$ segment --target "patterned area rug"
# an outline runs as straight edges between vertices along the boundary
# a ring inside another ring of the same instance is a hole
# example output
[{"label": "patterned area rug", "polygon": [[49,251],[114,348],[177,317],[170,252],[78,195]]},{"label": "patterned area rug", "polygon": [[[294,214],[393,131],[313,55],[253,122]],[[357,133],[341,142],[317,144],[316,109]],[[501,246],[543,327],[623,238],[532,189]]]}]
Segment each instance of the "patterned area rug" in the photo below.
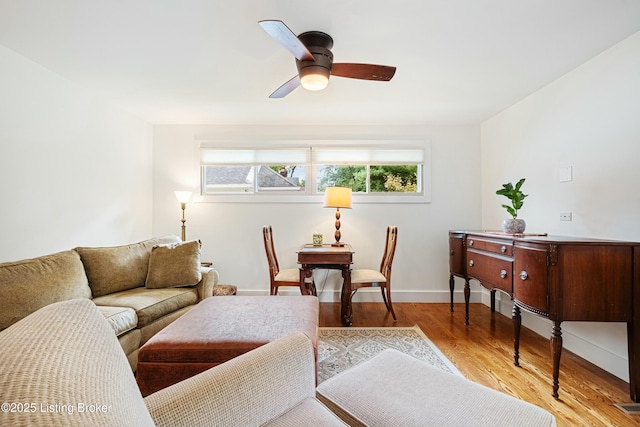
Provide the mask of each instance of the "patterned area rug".
[{"label": "patterned area rug", "polygon": [[360,327],[338,328],[319,328],[319,365],[318,382],[320,383],[333,376],[374,356],[385,349],[392,348],[400,351],[448,372],[462,376],[460,372],[427,337],[417,325],[413,327],[364,328]]}]

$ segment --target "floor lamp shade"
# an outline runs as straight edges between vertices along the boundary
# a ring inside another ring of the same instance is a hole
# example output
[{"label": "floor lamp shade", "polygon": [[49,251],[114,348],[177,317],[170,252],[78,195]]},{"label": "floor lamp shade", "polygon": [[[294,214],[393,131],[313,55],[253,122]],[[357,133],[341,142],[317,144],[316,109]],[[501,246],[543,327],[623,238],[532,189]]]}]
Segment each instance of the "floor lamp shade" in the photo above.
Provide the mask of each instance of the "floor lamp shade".
[{"label": "floor lamp shade", "polygon": [[340,242],[341,235],[340,228],[340,208],[351,209],[352,196],[352,192],[351,188],[343,187],[326,187],[325,192],[324,204],[323,207],[328,208],[336,208],[335,236],[336,242],[331,246],[344,246],[344,243]]},{"label": "floor lamp shade", "polygon": [[190,199],[192,195],[192,191],[174,191],[175,195],[178,200],[181,204],[184,203],[186,204]]}]

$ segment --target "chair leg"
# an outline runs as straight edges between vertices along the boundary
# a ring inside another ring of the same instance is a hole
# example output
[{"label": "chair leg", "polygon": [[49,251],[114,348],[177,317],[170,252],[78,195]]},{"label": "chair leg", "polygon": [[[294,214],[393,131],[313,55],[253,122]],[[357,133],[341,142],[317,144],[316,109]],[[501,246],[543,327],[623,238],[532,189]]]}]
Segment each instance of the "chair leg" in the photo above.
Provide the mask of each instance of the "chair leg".
[{"label": "chair leg", "polygon": [[383,286],[380,286],[380,288],[383,300],[388,311],[390,310],[388,301],[385,293],[385,289],[387,289]]},{"label": "chair leg", "polygon": [[[386,286],[382,286],[381,289],[382,296],[385,304],[388,311],[390,311],[395,322],[397,319],[396,315],[392,306],[391,297],[390,287]],[[386,289],[386,293],[385,295],[385,291]]]},{"label": "chair leg", "polygon": [[351,320],[353,313],[353,305],[352,300],[357,291],[357,289],[354,290],[353,289],[349,297],[348,312],[348,318],[350,318]]},{"label": "chair leg", "polygon": [[278,291],[278,287],[276,286],[272,286],[271,289],[270,295],[277,295]]}]

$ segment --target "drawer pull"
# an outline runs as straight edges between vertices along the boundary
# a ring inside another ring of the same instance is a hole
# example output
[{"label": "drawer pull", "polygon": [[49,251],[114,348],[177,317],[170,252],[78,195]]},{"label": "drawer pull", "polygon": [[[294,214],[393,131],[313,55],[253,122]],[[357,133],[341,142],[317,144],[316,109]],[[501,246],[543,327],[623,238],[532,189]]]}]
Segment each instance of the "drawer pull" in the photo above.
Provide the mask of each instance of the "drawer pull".
[{"label": "drawer pull", "polygon": [[503,278],[503,279],[507,277],[507,271],[505,270],[501,270],[500,273],[500,277]]},{"label": "drawer pull", "polygon": [[474,241],[473,240],[469,240],[469,246],[473,246],[474,245]]},{"label": "drawer pull", "polygon": [[450,251],[450,256],[454,256],[455,253],[453,249],[451,250]]},{"label": "drawer pull", "polygon": [[519,274],[520,279],[524,281],[525,280],[527,280],[528,276],[527,272],[523,270]]},{"label": "drawer pull", "polygon": [[469,261],[469,265],[471,268],[474,264],[474,261],[472,260]]},{"label": "drawer pull", "polygon": [[500,251],[503,253],[505,253],[507,249],[506,246],[502,245],[504,246],[501,246]]}]

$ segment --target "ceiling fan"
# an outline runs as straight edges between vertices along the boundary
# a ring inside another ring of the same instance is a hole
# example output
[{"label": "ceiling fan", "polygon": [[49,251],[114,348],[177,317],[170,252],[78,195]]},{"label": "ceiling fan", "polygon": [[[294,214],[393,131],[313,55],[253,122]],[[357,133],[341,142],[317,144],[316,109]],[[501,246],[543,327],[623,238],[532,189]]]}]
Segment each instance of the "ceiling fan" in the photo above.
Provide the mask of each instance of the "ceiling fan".
[{"label": "ceiling fan", "polygon": [[283,98],[300,86],[309,90],[322,90],[327,86],[330,75],[358,79],[382,81],[389,81],[395,75],[396,67],[382,65],[351,63],[333,63],[333,55],[330,49],[333,47],[333,39],[328,34],[318,31],[305,32],[297,36],[280,20],[263,20],[258,23],[270,36],[295,56],[298,74],[281,86],[268,97],[273,98]]}]

